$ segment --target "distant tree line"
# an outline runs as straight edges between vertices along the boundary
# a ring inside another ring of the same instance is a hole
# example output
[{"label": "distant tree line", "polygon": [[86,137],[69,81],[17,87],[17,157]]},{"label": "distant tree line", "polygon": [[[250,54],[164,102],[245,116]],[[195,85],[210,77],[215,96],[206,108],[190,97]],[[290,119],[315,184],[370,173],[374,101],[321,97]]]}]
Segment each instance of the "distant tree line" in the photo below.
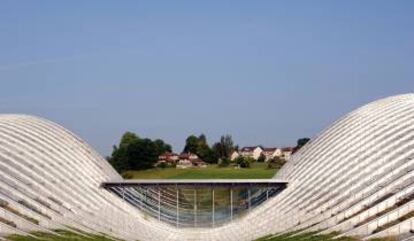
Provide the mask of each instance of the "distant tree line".
[{"label": "distant tree line", "polygon": [[210,147],[207,142],[206,136],[203,134],[199,136],[192,135],[187,138],[183,152],[190,152],[198,155],[201,159],[210,164],[217,163],[221,160],[225,160],[225,161],[229,160],[231,155],[233,151],[238,149],[238,146],[235,145],[230,135],[223,135],[218,142],[215,143]]},{"label": "distant tree line", "polygon": [[[158,160],[158,156],[166,152],[172,152],[172,146],[160,139],[152,140],[148,138],[141,138],[136,134],[131,132],[127,132],[122,136],[118,145],[114,145],[112,153],[107,159],[112,166],[120,173],[129,170],[140,170],[152,168]],[[204,161],[211,164],[219,163],[219,166],[225,166],[229,164],[231,155],[234,151],[240,149],[233,141],[232,136],[228,135],[221,136],[219,140],[210,146],[205,135],[202,134],[198,136],[192,135],[186,138],[185,144],[183,152],[196,154]],[[309,141],[309,138],[303,138],[298,140],[297,146],[295,147],[295,151],[299,150],[304,145]],[[240,158],[235,161],[242,167],[249,167],[249,161]]]},{"label": "distant tree line", "polygon": [[148,138],[141,138],[134,133],[130,132],[126,132],[122,137],[120,142],[118,146],[113,146],[113,151],[110,157],[107,158],[110,164],[120,173],[127,170],[140,170],[145,169],[152,168],[154,164],[157,160],[159,155],[167,151],[172,152],[172,146],[160,139],[152,140]]},{"label": "distant tree line", "polygon": [[[166,152],[172,152],[172,146],[160,139],[152,140],[148,138],[141,138],[133,132],[126,132],[121,138],[119,145],[114,145],[112,153],[107,159],[112,166],[120,173],[129,170],[140,170],[152,168],[158,160],[158,156]],[[210,147],[208,144],[206,136],[203,134],[198,137],[194,135],[189,136],[186,140],[183,152],[188,152],[196,154],[203,160],[208,163],[217,163],[221,160],[228,161],[232,152],[238,148],[234,143],[230,135],[225,135],[221,137],[219,141],[215,143]]]}]

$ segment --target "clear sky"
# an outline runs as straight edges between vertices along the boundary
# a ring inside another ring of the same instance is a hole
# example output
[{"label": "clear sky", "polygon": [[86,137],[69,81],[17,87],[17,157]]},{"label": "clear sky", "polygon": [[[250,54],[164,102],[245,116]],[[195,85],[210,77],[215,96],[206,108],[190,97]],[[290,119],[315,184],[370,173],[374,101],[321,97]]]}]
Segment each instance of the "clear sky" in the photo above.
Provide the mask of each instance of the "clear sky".
[{"label": "clear sky", "polygon": [[414,90],[414,1],[291,1],[102,1],[40,1],[0,0],[0,112],[34,114],[58,122],[82,137],[104,155],[108,155],[122,133],[128,129],[144,137],[161,138],[172,144],[176,152],[181,150],[185,138],[190,134],[205,133],[210,142],[217,140],[221,134],[230,134],[240,146],[259,144],[270,146],[293,145],[298,137],[313,136],[342,115],[363,104],[382,97],[409,92]]}]

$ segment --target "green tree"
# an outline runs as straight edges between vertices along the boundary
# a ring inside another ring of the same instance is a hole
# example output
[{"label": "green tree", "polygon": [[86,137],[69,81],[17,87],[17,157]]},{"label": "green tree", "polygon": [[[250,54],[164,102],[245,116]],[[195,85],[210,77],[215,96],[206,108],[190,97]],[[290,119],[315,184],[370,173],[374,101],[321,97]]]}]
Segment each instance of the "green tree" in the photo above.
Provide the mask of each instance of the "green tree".
[{"label": "green tree", "polygon": [[157,155],[158,156],[166,152],[172,152],[172,148],[171,145],[170,145],[166,143],[162,140],[161,139],[157,139],[153,141],[156,149]]},{"label": "green tree", "polygon": [[185,146],[183,152],[189,152],[194,153],[196,154],[197,152],[199,140],[195,135],[190,135],[192,136],[187,137]]},{"label": "green tree", "polygon": [[208,163],[217,163],[217,158],[214,153],[213,151],[208,144],[206,136],[203,134],[201,134],[198,138],[197,148],[196,153],[201,159]]},{"label": "green tree", "polygon": [[214,144],[213,147],[213,151],[214,151],[216,156],[220,159],[230,159],[231,154],[235,149],[234,143],[231,136],[229,135],[223,135],[225,136],[221,136],[220,141]]},{"label": "green tree", "polygon": [[266,159],[265,155],[261,154],[258,159],[257,162],[265,162],[266,160]]},{"label": "green tree", "polygon": [[271,159],[267,162],[267,168],[272,169],[278,169],[282,168],[282,167],[286,162],[287,161],[282,158],[275,156],[277,157],[275,157]]},{"label": "green tree", "polygon": [[183,151],[185,152],[189,152],[193,153],[197,155],[204,161],[208,163],[217,163],[218,158],[217,157],[214,152],[210,147],[207,142],[207,138],[203,133],[199,136],[191,135],[186,139],[186,143]]},{"label": "green tree", "polygon": [[235,159],[236,164],[237,164],[242,168],[249,168],[251,163],[253,160],[249,158],[246,158],[242,156],[240,156]]},{"label": "green tree", "polygon": [[297,152],[300,149],[310,141],[310,138],[309,138],[305,137],[307,138],[302,138],[298,139],[297,144],[297,146],[293,149],[293,153]]},{"label": "green tree", "polygon": [[127,149],[127,153],[128,163],[131,169],[136,170],[140,170],[145,169],[152,168],[158,159],[158,151],[156,145],[150,139],[146,138],[147,139],[140,139],[133,142],[128,145]]},{"label": "green tree", "polygon": [[302,147],[310,141],[310,138],[300,138],[302,139],[298,139],[297,143],[297,147],[301,148]]},{"label": "green tree", "polygon": [[124,171],[129,170],[130,168],[128,161],[128,159],[125,147],[118,148],[118,147],[114,145],[113,147],[113,151],[111,156],[107,158],[109,162],[114,168],[116,170],[120,173]]},{"label": "green tree", "polygon": [[110,164],[120,173],[130,170],[138,170],[143,169],[152,168],[158,159],[159,155],[166,151],[171,151],[171,146],[160,139],[153,141],[147,138],[143,139],[140,138],[135,134],[131,132],[126,132],[121,138],[119,146],[113,146],[113,151],[111,156],[107,158]]},{"label": "green tree", "polygon": [[126,134],[125,132],[121,138],[121,140],[119,146],[120,148],[125,147],[126,147],[131,143],[139,139],[139,137],[134,133],[127,131]]},{"label": "green tree", "polygon": [[208,148],[202,149],[198,154],[200,158],[204,161],[208,163],[216,163],[218,162],[218,158],[215,152],[209,146]]}]

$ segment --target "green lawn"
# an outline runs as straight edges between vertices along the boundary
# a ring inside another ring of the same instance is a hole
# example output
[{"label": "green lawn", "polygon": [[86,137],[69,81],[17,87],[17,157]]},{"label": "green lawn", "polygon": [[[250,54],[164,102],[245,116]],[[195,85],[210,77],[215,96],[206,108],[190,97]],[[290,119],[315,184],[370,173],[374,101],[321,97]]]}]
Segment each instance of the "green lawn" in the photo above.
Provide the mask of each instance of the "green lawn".
[{"label": "green lawn", "polygon": [[265,163],[253,163],[250,168],[241,168],[237,169],[234,167],[219,167],[216,165],[210,165],[206,168],[199,168],[201,169],[193,168],[187,169],[165,168],[156,168],[147,170],[139,171],[128,171],[122,174],[126,179],[256,179],[254,178],[261,179],[272,178],[276,174],[277,170],[275,169],[267,169]]}]

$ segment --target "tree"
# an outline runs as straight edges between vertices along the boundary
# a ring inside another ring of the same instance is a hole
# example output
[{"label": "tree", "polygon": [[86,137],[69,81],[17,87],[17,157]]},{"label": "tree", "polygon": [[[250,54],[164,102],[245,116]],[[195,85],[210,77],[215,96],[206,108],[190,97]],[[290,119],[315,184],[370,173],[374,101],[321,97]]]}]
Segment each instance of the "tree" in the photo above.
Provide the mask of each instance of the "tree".
[{"label": "tree", "polygon": [[213,151],[214,151],[216,156],[220,159],[230,159],[231,153],[235,150],[234,143],[231,136],[229,135],[223,135],[225,136],[221,136],[220,141],[214,144],[213,147]]},{"label": "tree", "polygon": [[250,158],[246,158],[242,156],[240,156],[235,159],[236,164],[237,164],[242,168],[249,168],[252,160]]},{"label": "tree", "polygon": [[127,149],[130,144],[140,139],[139,138],[135,133],[134,133],[127,131],[122,136],[120,141],[119,146],[114,145],[113,147],[113,151],[110,157],[107,158],[109,162],[118,172],[122,172],[126,170],[130,170],[131,168],[128,159]]},{"label": "tree", "polygon": [[156,147],[157,156],[158,156],[166,152],[172,152],[172,148],[171,145],[170,145],[166,143],[162,140],[161,139],[157,139],[154,141],[155,149]]},{"label": "tree", "polygon": [[266,156],[262,154],[261,154],[258,159],[257,162],[265,162],[266,160]]},{"label": "tree", "polygon": [[277,157],[275,157],[271,159],[267,162],[267,168],[272,169],[280,169],[286,162],[287,161],[282,158],[275,156]]},{"label": "tree", "polygon": [[185,152],[189,152],[193,153],[197,155],[204,161],[208,163],[217,163],[217,159],[218,159],[214,152],[210,147],[207,142],[207,137],[203,134],[201,134],[201,135],[197,137],[194,135],[189,136],[186,140],[186,144],[183,151]]},{"label": "tree", "polygon": [[171,146],[160,139],[153,141],[147,138],[143,139],[140,138],[135,134],[131,132],[126,132],[121,138],[119,146],[113,146],[113,151],[111,156],[107,158],[110,164],[120,173],[129,170],[137,170],[151,168],[155,164],[158,159],[158,156],[164,152],[172,150]]},{"label": "tree", "polygon": [[202,145],[207,145],[207,139],[205,135],[203,134],[202,134],[198,137],[198,141],[199,143],[197,144]]},{"label": "tree", "polygon": [[203,160],[208,163],[215,163],[217,162],[217,158],[212,150],[209,145],[208,145],[206,136],[203,134],[201,134],[198,138],[196,154]]},{"label": "tree", "polygon": [[298,140],[297,143],[297,147],[301,148],[302,147],[310,141],[310,138],[302,138]]},{"label": "tree", "polygon": [[146,138],[147,139],[140,139],[133,142],[128,145],[127,150],[127,161],[129,165],[132,170],[140,170],[145,169],[152,168],[158,159],[158,151],[156,145],[151,140]]},{"label": "tree", "polygon": [[294,148],[293,153],[297,152],[300,149],[310,141],[310,138],[309,138],[305,137],[307,138],[302,138],[298,139],[297,144],[298,145]]},{"label": "tree", "polygon": [[126,153],[126,149],[125,147],[121,148],[118,148],[115,144],[113,147],[113,151],[111,156],[107,158],[109,162],[114,168],[116,170],[120,173],[124,171],[129,170],[130,168],[128,161],[128,158]]},{"label": "tree", "polygon": [[196,154],[197,152],[199,140],[195,135],[190,135],[192,136],[187,137],[185,146],[183,152],[189,152],[194,153]]},{"label": "tree", "polygon": [[230,165],[230,161],[227,159],[219,159],[218,162],[218,166],[221,167],[226,167]]},{"label": "tree", "polygon": [[134,133],[128,131],[126,132],[125,132],[121,138],[121,140],[119,146],[120,148],[125,147],[126,147],[131,143],[139,139],[139,137]]},{"label": "tree", "polygon": [[215,152],[209,147],[205,149],[204,149],[199,153],[199,157],[206,162],[212,164],[212,163],[216,163],[218,162],[218,158]]}]

